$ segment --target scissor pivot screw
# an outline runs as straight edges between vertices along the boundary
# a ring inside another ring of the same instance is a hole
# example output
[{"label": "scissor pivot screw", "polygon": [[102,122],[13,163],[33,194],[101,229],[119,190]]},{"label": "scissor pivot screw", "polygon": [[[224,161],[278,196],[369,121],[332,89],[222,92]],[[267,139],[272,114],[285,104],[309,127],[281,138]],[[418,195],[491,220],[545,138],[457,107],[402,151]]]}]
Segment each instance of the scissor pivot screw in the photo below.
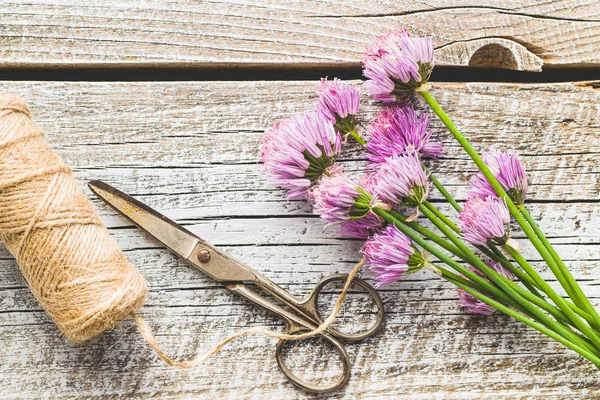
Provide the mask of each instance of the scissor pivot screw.
[{"label": "scissor pivot screw", "polygon": [[210,261],[211,255],[209,251],[207,250],[203,250],[199,251],[197,256],[198,260],[202,263],[206,263]]}]

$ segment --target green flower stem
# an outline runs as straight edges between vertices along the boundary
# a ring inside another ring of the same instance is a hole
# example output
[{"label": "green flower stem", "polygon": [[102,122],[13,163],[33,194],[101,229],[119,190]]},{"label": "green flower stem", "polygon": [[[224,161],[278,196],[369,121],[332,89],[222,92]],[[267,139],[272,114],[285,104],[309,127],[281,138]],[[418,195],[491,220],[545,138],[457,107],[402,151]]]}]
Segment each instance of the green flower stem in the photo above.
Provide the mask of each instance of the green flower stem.
[{"label": "green flower stem", "polygon": [[[491,249],[487,249],[483,246],[475,246],[476,248],[489,257],[501,263],[501,265],[515,275],[518,279],[522,281],[529,291],[541,298],[540,294],[534,287],[536,284],[532,278],[521,270],[516,267],[499,251],[495,252]],[[422,203],[450,228],[460,234],[460,229],[434,206],[429,201]]]},{"label": "green flower stem", "polygon": [[456,224],[455,224],[447,217],[442,213],[433,205],[428,201],[426,199],[423,203],[424,206],[430,211],[447,226],[455,232],[460,234],[460,230]]},{"label": "green flower stem", "polygon": [[[536,282],[528,275],[521,270],[517,268],[498,251],[495,255],[491,253],[482,246],[477,246],[477,248],[489,257],[499,262],[519,279],[531,292],[539,297],[542,297],[533,286],[537,286]],[[423,163],[424,170],[430,173],[430,179],[434,185],[451,205],[455,208],[456,211],[460,212],[462,208],[444,187],[427,168]],[[459,228],[428,201],[424,203],[432,212],[452,229],[456,232],[459,232]],[[446,241],[440,240],[436,240],[437,244],[464,260],[464,256],[456,248]],[[581,311],[583,310],[569,302],[569,306],[577,313],[582,316],[591,324],[589,313]],[[355,131],[348,132],[361,146],[365,147],[366,143]],[[421,231],[420,233],[434,241],[433,232],[429,231],[429,236]],[[397,219],[401,217],[405,219],[403,215],[394,211]],[[594,326],[597,330],[600,326],[594,321]]]},{"label": "green flower stem", "polygon": [[508,245],[505,245],[504,248],[508,253],[521,267],[526,272],[532,277],[549,296],[556,305],[574,322],[578,329],[586,335],[594,344],[598,348],[600,348],[600,338],[594,330],[584,323],[578,318],[573,319],[574,313],[566,304],[566,301],[560,296],[555,293],[552,289],[524,258],[519,252]]},{"label": "green flower stem", "polygon": [[[410,222],[406,222],[407,217],[395,210],[390,210],[389,213],[396,218],[426,238],[429,239],[452,254],[458,257],[462,260],[470,263],[470,259],[454,245],[423,226],[414,221]],[[543,309],[551,310],[553,314],[561,323],[572,324],[572,322],[557,308],[546,302],[544,298],[536,292],[531,292],[538,297],[544,302],[539,304],[543,304]],[[513,269],[524,275],[531,280],[529,276],[519,269],[515,267],[507,260],[508,264]]]},{"label": "green flower stem", "polygon": [[432,271],[439,276],[449,281],[456,281],[461,283],[481,293],[483,293],[493,298],[498,301],[501,301],[493,297],[495,296],[476,283],[450,271],[427,260],[424,268]]},{"label": "green flower stem", "polygon": [[[523,205],[519,205],[518,208],[521,213],[533,229],[540,240],[548,250],[555,261],[561,269],[565,277],[570,281],[576,282],[570,271],[548,241],[547,239]],[[600,329],[600,317],[583,292],[578,284],[571,285],[577,296],[573,299],[578,306],[584,308],[594,319],[594,326],[596,329]],[[577,301],[579,298],[580,302]]]},{"label": "green flower stem", "polygon": [[[521,281],[526,288],[534,295],[538,297],[547,301],[545,297],[539,292],[535,282],[532,278],[523,271],[517,267],[511,262],[501,253],[495,253],[490,249],[483,246],[474,246],[478,249],[483,253],[489,257],[499,262],[503,267],[509,271]],[[568,323],[572,324],[568,318],[567,319]]]},{"label": "green flower stem", "polygon": [[[489,250],[483,246],[476,246],[476,248],[489,257],[501,263],[501,265],[515,275],[518,279],[522,281],[529,291],[539,297],[542,297],[540,293],[535,289],[536,284],[534,280],[528,275],[516,267],[496,248],[494,252],[493,244]],[[458,233],[460,232],[459,228],[451,221],[446,217],[435,207],[428,201],[424,204],[452,229]],[[442,186],[442,190],[449,196],[446,198],[459,213],[463,209]],[[454,254],[462,258],[458,253],[452,253]],[[437,183],[441,186],[441,183]]]},{"label": "green flower stem", "polygon": [[494,307],[499,310],[556,340],[567,347],[573,350],[593,363],[600,369],[600,358],[578,344],[578,341],[573,342],[565,337],[542,324],[534,321],[491,298],[475,290],[461,282],[447,279],[452,283],[478,299]]},{"label": "green flower stem", "polygon": [[[551,306],[547,302],[535,288],[540,289],[536,281],[530,276],[522,270],[513,265],[496,246],[491,245],[489,250],[483,246],[476,246],[476,248],[489,257],[499,262],[519,279],[531,293],[541,299],[546,303],[541,308],[546,309]],[[421,227],[419,233],[433,241],[453,254],[466,262],[470,262],[470,258],[464,254],[461,250],[444,240],[439,236],[425,228]],[[585,319],[589,323],[596,328],[593,324],[595,322],[589,314],[569,301],[565,300],[568,306],[576,313]],[[575,325],[559,310],[555,308],[553,311],[556,318],[568,323]],[[405,222],[406,217],[394,210],[393,213],[394,217],[402,216],[401,222]],[[432,208],[437,211],[436,216],[442,213],[429,203]],[[525,292],[525,296],[529,297],[529,294]],[[410,224],[417,224],[415,221]]]},{"label": "green flower stem", "polygon": [[[507,194],[479,155],[453,123],[438,103],[428,91],[420,91],[418,92],[429,105],[463,148],[469,155],[494,189],[499,196],[505,200],[511,214],[537,250],[567,293],[576,303],[582,303],[589,302],[585,296],[581,297],[577,295],[583,291],[573,289],[578,285],[569,273],[568,275],[563,274],[562,268],[558,265],[544,244],[521,213],[517,207]],[[600,323],[600,318],[596,312],[593,315],[597,322]]]},{"label": "green flower stem", "polygon": [[483,246],[474,246],[489,257],[499,262],[502,266],[508,270],[520,280],[527,288],[531,292],[537,296],[542,298],[542,296],[538,291],[539,287],[535,281],[527,274],[523,271],[512,264],[504,255],[504,254],[493,245],[489,245],[489,249]]},{"label": "green flower stem", "polygon": [[[514,266],[496,246],[490,245],[488,249],[482,246],[475,246],[481,251],[489,257],[492,258],[501,263],[501,265],[510,271],[534,294],[539,297],[543,296],[536,290],[538,289],[543,290],[532,277],[522,270]],[[591,315],[568,300],[566,298],[565,301],[570,308],[576,313],[582,317],[592,326],[597,330],[598,330],[595,325],[595,321],[591,316]],[[494,254],[489,254],[490,250]],[[547,295],[547,293],[543,292]]]},{"label": "green flower stem", "polygon": [[436,188],[443,196],[452,206],[457,212],[461,212],[461,207],[456,201],[453,197],[445,188],[437,178],[430,171],[423,163],[423,167],[426,172],[429,172],[429,179],[433,184]]},{"label": "green flower stem", "polygon": [[[565,323],[574,325],[560,310],[547,303],[545,299],[536,289],[537,283],[528,275],[522,270],[513,265],[497,248],[493,247],[497,254],[482,246],[475,246],[481,251],[490,258],[500,262],[502,266],[506,268],[514,274],[526,287],[531,293],[546,302],[542,308],[547,308],[552,307],[555,317]],[[417,232],[466,262],[470,262],[470,260],[460,249],[430,230],[424,227],[415,221],[411,222],[406,222],[407,217],[395,210],[388,211],[396,218],[410,227]],[[573,304],[567,301],[570,308],[589,322],[593,321],[590,315]]]},{"label": "green flower stem", "polygon": [[397,219],[411,228],[423,236],[431,240],[439,246],[450,252],[452,254],[462,259],[466,256],[455,246],[430,230],[424,227],[416,221],[407,222],[407,217],[401,213],[393,209],[388,212]]},{"label": "green flower stem", "polygon": [[347,132],[346,133],[352,137],[354,138],[354,140],[364,148],[366,148],[366,141],[357,133],[356,129],[354,129]]},{"label": "green flower stem", "polygon": [[[372,209],[374,213],[388,222],[393,224],[416,243],[453,269],[478,285],[483,289],[502,301],[530,315],[537,320],[571,340],[578,340],[577,336],[569,331],[571,330],[558,322],[553,320],[537,308],[530,302],[509,288],[506,291],[506,286],[503,281],[500,286],[504,286],[503,291],[498,288],[485,279],[474,273],[449,257],[421,237],[409,227],[394,217],[387,211],[377,207]],[[483,264],[493,273],[496,272]],[[553,308],[549,308],[549,313]],[[532,294],[523,289],[527,293]],[[532,295],[536,299],[540,299]]]},{"label": "green flower stem", "polygon": [[[429,239],[452,254],[458,257],[462,260],[468,263],[474,262],[459,249],[433,232],[414,221],[406,223],[406,217],[397,211],[391,209],[389,213],[396,218],[423,236]],[[541,301],[535,300],[542,306],[540,307],[550,312],[559,320],[566,323],[573,323],[560,310],[550,304],[537,292],[532,292],[532,294],[538,297]],[[533,279],[519,269],[514,266],[507,259],[507,264],[510,266],[511,270],[516,270],[520,275],[524,275],[531,280]],[[526,292],[526,296],[530,295]]]},{"label": "green flower stem", "polygon": [[[456,285],[456,281],[482,294],[492,298],[493,300],[498,301],[498,300],[488,293],[480,289],[477,285],[470,281],[445,269],[442,267],[431,262],[426,263],[431,266],[436,273],[443,278]],[[600,350],[596,349],[589,341],[588,339],[570,329],[568,326],[563,327],[572,335],[577,336],[576,344],[583,347],[597,356],[600,357]],[[551,329],[556,332],[553,326],[547,326]]]},{"label": "green flower stem", "polygon": [[[543,291],[534,279],[522,270],[514,266],[495,245],[489,245],[489,250],[481,246],[476,246],[479,250],[483,252],[491,258],[494,258],[521,280],[526,287],[533,293],[540,297],[542,295],[536,290],[538,289]],[[565,301],[570,308],[576,313],[582,317],[592,326],[597,330],[596,322],[589,313],[575,305],[569,300],[565,299]],[[488,254],[490,251],[494,253],[492,255]],[[549,294],[543,292],[547,295]]]},{"label": "green flower stem", "polygon": [[[569,307],[567,312],[559,305],[560,311],[543,299],[525,289],[488,266],[480,259],[446,226],[431,212],[425,207],[422,204],[419,208],[422,213],[467,257],[466,261],[482,272],[509,296],[518,301],[521,299],[532,303],[553,315],[558,320],[571,320],[575,326],[583,332],[586,327],[589,331],[593,333],[588,326],[579,319]],[[594,343],[600,349],[600,338],[598,344]]]},{"label": "green flower stem", "polygon": [[[501,301],[488,291],[486,290],[476,283],[470,280],[465,278],[429,261],[426,261],[424,268],[432,271],[442,278],[447,280],[451,282],[459,282],[466,286],[470,287],[470,288],[486,295],[497,301]],[[583,337],[580,339],[584,339]],[[600,351],[599,354],[600,357]]]},{"label": "green flower stem", "polygon": [[372,211],[386,221],[395,225],[405,234],[424,249],[443,262],[448,265],[467,278],[474,282],[487,291],[493,294],[504,301],[509,303],[514,306],[518,306],[518,304],[492,284],[492,283],[476,274],[454,260],[442,252],[420,236],[408,226],[400,221],[387,211],[375,206]]},{"label": "green flower stem", "polygon": [[[445,249],[465,262],[469,262],[469,258],[458,248],[432,231],[424,227],[416,221],[406,222],[407,218],[401,213],[393,209],[389,211],[393,216],[413,229],[425,237],[431,240],[441,247]],[[535,281],[528,275],[516,267],[500,253],[503,256],[500,258],[490,250],[482,246],[475,246],[481,251],[490,258],[499,262],[521,280],[521,275],[526,281],[524,284],[530,283],[535,284]],[[538,297],[541,297],[538,292]]]}]

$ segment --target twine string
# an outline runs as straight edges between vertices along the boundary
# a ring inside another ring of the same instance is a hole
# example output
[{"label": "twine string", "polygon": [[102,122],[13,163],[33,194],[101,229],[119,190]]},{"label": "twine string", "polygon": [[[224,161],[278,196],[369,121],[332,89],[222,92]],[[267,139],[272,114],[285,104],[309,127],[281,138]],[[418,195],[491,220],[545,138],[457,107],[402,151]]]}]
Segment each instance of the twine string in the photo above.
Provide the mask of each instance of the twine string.
[{"label": "twine string", "polygon": [[261,327],[254,327],[243,330],[230,335],[221,341],[206,352],[189,361],[176,361],[170,358],[164,351],[157,342],[151,328],[141,316],[136,313],[132,313],[132,317],[137,325],[142,336],[147,343],[156,353],[159,357],[169,365],[185,368],[193,367],[207,360],[211,357],[219,352],[225,345],[238,338],[254,334],[261,334],[275,339],[295,341],[309,338],[323,333],[333,323],[341,309],[344,300],[353,280],[365,263],[364,257],[354,266],[347,278],[344,286],[334,305],[330,314],[318,327],[311,331],[299,334],[289,334],[271,330]]}]

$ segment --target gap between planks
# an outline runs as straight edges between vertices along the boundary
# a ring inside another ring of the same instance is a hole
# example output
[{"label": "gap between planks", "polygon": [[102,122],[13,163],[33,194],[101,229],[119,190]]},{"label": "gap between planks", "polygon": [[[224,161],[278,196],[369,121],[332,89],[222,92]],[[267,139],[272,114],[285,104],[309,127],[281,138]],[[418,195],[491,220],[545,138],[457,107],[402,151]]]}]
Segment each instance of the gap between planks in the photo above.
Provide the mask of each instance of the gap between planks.
[{"label": "gap between planks", "polygon": [[[158,82],[179,81],[293,81],[318,80],[323,77],[335,77],[346,80],[362,79],[362,70],[358,63],[344,63],[305,65],[299,67],[293,64],[251,64],[243,63],[235,64],[229,63],[221,65],[210,64],[206,65],[173,63],[169,64],[118,64],[110,65],[98,64],[79,64],[75,66],[41,64],[37,66],[13,66],[9,64],[0,64],[0,81],[78,81],[101,82],[129,82],[152,81]],[[431,77],[432,82],[487,82],[510,83],[550,83],[593,80],[600,78],[600,68],[588,67],[553,67],[537,72],[518,71],[496,68],[436,66]]]}]

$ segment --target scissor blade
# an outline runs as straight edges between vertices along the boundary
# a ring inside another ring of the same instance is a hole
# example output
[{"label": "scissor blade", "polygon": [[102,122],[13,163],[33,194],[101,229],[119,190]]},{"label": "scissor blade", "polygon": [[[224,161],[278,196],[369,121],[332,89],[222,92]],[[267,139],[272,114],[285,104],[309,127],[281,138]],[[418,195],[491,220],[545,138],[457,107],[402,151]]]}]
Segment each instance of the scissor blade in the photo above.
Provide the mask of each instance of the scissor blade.
[{"label": "scissor blade", "polygon": [[195,235],[166,217],[139,201],[111,186],[99,180],[92,180],[88,185],[95,194],[116,210],[125,216],[141,228],[149,233],[173,251],[182,257],[187,259],[191,254],[197,244],[202,241]]}]

